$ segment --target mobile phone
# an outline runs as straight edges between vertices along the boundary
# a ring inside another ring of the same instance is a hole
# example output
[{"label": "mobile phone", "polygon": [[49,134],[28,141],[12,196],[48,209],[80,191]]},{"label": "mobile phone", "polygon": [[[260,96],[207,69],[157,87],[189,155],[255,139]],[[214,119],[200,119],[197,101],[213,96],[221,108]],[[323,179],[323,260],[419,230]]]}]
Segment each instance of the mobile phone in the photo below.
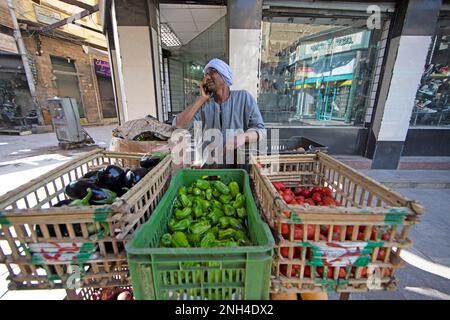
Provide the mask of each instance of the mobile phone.
[{"label": "mobile phone", "polygon": [[202,84],[204,90],[206,94],[211,94],[211,93],[207,85],[208,84]]}]

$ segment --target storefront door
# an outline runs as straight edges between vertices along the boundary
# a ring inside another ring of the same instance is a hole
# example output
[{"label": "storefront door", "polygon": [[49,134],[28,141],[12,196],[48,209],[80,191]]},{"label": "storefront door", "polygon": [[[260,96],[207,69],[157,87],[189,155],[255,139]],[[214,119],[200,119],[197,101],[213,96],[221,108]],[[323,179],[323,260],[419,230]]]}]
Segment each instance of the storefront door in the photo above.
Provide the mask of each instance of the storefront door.
[{"label": "storefront door", "polygon": [[85,110],[82,103],[81,94],[79,87],[78,78],[75,66],[73,60],[69,60],[64,58],[54,57],[52,55],[51,59],[56,85],[58,92],[58,97],[70,97],[75,99],[77,103],[80,117],[84,122],[86,117]]}]

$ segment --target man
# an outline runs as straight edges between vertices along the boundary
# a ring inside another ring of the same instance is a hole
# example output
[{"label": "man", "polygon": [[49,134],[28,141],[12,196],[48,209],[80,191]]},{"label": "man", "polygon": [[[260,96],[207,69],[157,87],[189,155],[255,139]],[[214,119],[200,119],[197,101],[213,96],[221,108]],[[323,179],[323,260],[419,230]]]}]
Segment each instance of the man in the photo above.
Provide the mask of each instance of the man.
[{"label": "man", "polygon": [[[230,90],[233,80],[233,75],[228,64],[219,59],[212,59],[205,67],[203,71],[206,90],[200,85],[200,96],[186,109],[174,118],[172,125],[178,128],[185,129],[191,129],[193,126],[193,121],[202,121],[202,130],[213,129],[217,129],[221,131],[225,145],[224,155],[227,150],[233,150],[239,148],[247,142],[255,142],[262,138],[265,133],[264,123],[255,99],[246,90]],[[227,141],[226,129],[241,129],[245,132],[236,135]]]}]

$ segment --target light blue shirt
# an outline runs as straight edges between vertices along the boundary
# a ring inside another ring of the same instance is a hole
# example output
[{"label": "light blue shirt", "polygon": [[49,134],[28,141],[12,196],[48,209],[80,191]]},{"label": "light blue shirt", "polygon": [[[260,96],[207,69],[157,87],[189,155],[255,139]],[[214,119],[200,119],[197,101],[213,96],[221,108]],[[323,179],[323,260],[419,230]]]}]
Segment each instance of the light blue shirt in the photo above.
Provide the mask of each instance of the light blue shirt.
[{"label": "light blue shirt", "polygon": [[[260,140],[266,133],[263,120],[256,101],[248,91],[244,90],[237,90],[235,91],[231,91],[228,99],[222,104],[217,103],[213,98],[209,99],[195,115],[191,123],[187,129],[192,130],[194,121],[202,121],[202,130],[211,129],[217,129],[221,131],[225,142],[226,138],[226,129],[241,129],[245,132],[252,131],[257,131]],[[176,127],[176,116],[173,120],[172,125]],[[220,114],[222,114],[222,122],[221,124]]]}]

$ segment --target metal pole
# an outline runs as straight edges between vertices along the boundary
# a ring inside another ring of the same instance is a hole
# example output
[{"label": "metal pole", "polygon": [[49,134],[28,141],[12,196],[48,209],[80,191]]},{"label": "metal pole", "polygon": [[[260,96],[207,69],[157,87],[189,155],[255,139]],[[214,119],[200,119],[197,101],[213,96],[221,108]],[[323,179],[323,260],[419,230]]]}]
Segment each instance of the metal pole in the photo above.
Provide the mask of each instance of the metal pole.
[{"label": "metal pole", "polygon": [[12,0],[7,0],[8,8],[12,19],[14,31],[14,37],[18,45],[19,52],[21,56],[28,84],[34,107],[36,110],[39,125],[44,125],[43,117],[41,113],[40,107],[37,101],[36,90],[33,77],[29,63],[26,50],[21,34],[17,20],[14,7],[13,8]]}]

